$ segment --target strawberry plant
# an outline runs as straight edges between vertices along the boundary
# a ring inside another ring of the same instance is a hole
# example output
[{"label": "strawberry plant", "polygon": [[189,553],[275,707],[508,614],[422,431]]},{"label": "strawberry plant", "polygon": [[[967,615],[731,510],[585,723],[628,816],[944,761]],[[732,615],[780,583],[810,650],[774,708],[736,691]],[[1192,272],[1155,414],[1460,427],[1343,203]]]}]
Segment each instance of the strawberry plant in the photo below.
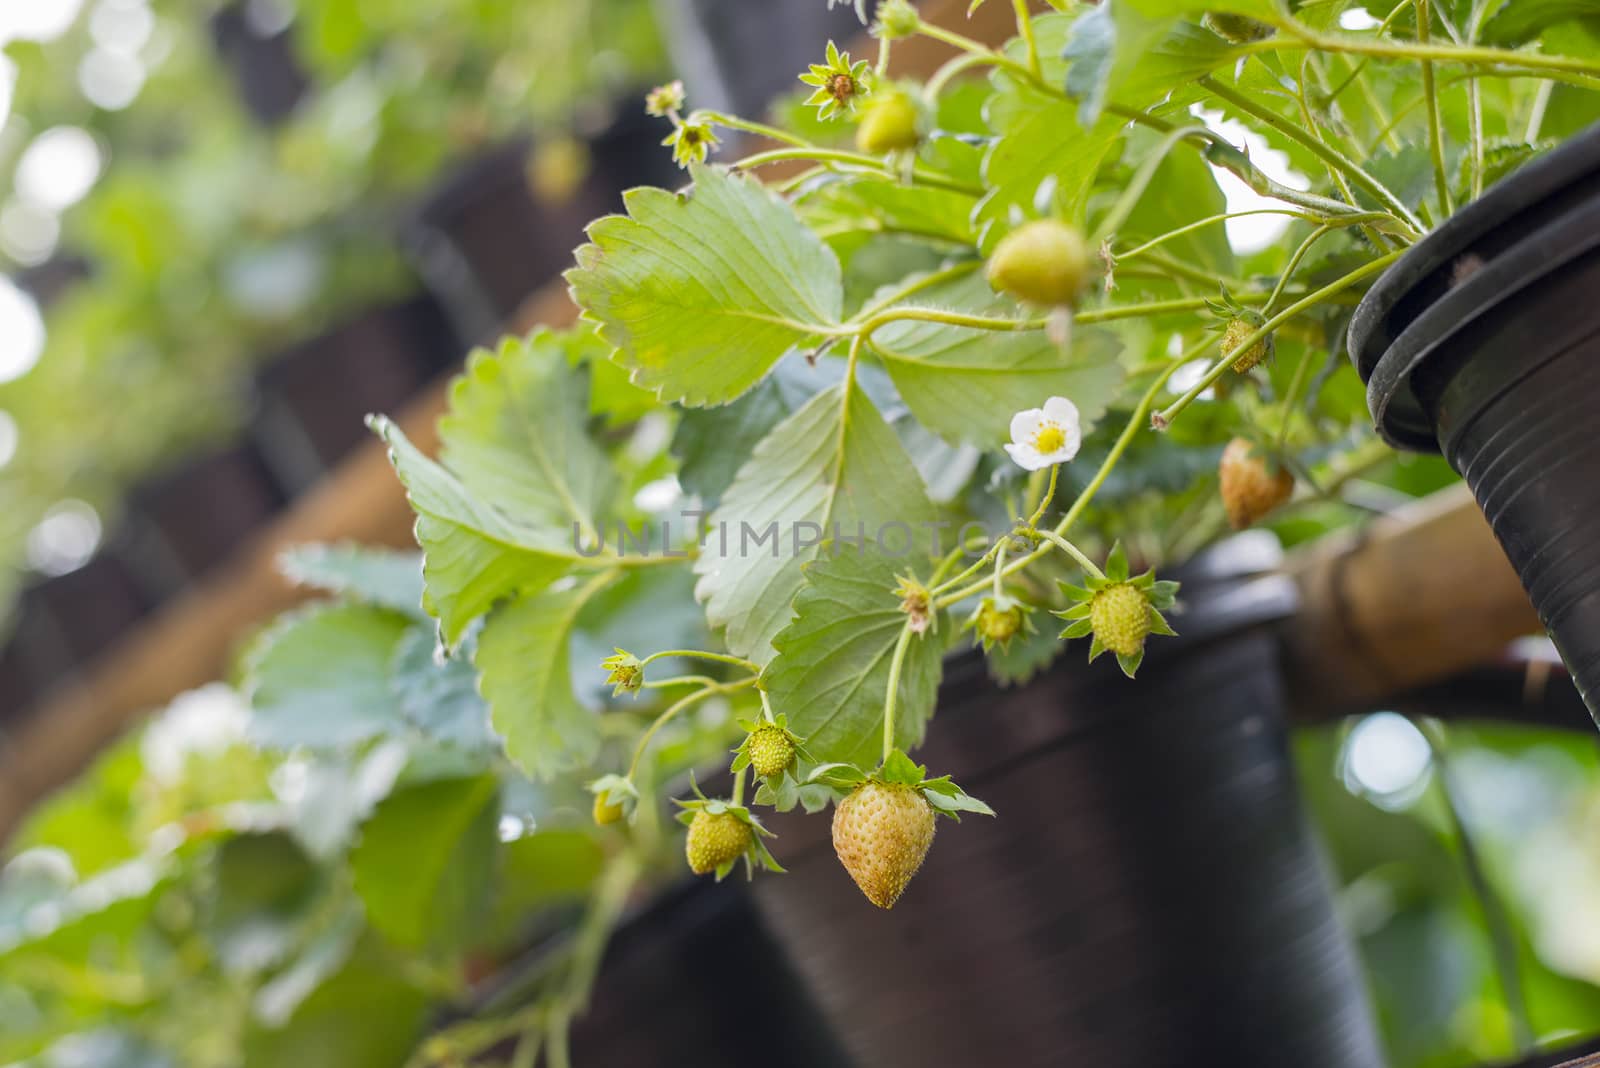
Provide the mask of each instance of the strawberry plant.
[{"label": "strawberry plant", "polygon": [[[372,417],[414,510],[421,561],[340,548],[295,557],[291,573],[338,596],[279,621],[254,646],[245,673],[257,744],[321,762],[372,760],[396,743],[415,786],[375,807],[349,861],[374,939],[428,962],[456,964],[487,897],[497,818],[526,807],[605,845],[570,961],[529,1015],[450,1028],[419,1049],[421,1063],[462,1063],[518,1029],[560,1048],[632,883],[653,870],[780,878],[785,844],[765,827],[763,811],[833,812],[833,843],[843,868],[874,906],[893,908],[930,851],[940,817],[995,813],[914,754],[933,720],[946,657],[973,646],[999,683],[1025,682],[1080,636],[1133,677],[1151,645],[1184,626],[1177,585],[1156,573],[1227,531],[1276,518],[1301,531],[1350,518],[1340,492],[1390,459],[1373,434],[1342,340],[1360,294],[1409,247],[1496,180],[1600,116],[1600,37],[1585,4],[1401,3],[1376,18],[1345,0],[1125,0],[1016,9],[1016,35],[997,49],[925,20],[907,0],[885,0],[874,15],[875,57],[827,47],[773,124],[694,107],[677,84],[649,94],[685,186],[629,192],[624,213],[595,221],[566,278],[583,321],[474,352],[453,384],[432,458],[383,415]],[[894,58],[912,37],[942,45],[949,56],[922,81],[901,77]],[[1281,223],[1270,244],[1246,246],[1238,222]],[[417,877],[388,882],[409,848],[428,862]],[[667,801],[677,801],[684,839],[666,836]]]}]

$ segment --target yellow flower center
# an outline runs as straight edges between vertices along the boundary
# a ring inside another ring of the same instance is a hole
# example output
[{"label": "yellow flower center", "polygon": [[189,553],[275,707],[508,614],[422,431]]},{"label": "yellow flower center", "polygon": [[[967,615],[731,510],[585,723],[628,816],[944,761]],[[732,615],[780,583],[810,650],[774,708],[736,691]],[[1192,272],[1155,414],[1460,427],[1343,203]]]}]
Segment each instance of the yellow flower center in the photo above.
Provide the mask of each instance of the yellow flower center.
[{"label": "yellow flower center", "polygon": [[1042,422],[1036,431],[1034,437],[1034,447],[1040,454],[1047,454],[1055,452],[1063,447],[1066,439],[1065,434],[1060,426],[1052,422]]}]

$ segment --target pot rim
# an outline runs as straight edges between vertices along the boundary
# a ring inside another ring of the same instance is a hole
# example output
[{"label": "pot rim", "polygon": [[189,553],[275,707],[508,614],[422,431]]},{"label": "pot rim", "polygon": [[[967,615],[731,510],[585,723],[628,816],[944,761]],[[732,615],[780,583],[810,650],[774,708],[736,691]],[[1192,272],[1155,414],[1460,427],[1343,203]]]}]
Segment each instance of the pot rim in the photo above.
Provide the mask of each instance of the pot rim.
[{"label": "pot rim", "polygon": [[[1600,188],[1600,123],[1594,124],[1497,184],[1442,224],[1390,267],[1367,293],[1353,315],[1348,332],[1348,352],[1368,390],[1369,407],[1380,434],[1394,446],[1420,451],[1439,451],[1432,424],[1410,384],[1411,374],[1463,321],[1594,246],[1594,226],[1573,226],[1574,206],[1562,199]],[[1453,277],[1457,267],[1481,252],[1486,260],[1463,279]],[[1589,216],[1580,203],[1577,213]]]}]

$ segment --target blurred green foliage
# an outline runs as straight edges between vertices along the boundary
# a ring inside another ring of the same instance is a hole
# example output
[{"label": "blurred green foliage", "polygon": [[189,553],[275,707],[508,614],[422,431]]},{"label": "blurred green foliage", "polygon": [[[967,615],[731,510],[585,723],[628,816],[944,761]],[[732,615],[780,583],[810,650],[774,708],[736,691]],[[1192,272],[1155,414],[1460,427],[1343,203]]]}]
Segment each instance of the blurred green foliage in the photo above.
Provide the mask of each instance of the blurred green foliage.
[{"label": "blurred green foliage", "polygon": [[[659,35],[647,0],[507,4],[492,0],[309,0],[254,8],[289,13],[288,34],[312,87],[285,123],[268,130],[250,120],[211,39],[209,0],[150,0],[151,30],[137,55],[147,74],[136,99],[120,111],[97,108],[79,86],[80,64],[96,47],[92,23],[111,0],[88,0],[68,31],[50,42],[12,41],[3,50],[16,72],[12,113],[0,128],[0,206],[9,200],[16,163],[35,135],[58,125],[86,129],[98,143],[104,172],[87,197],[62,215],[57,254],[84,257],[90,273],[47,310],[47,347],[33,371],[0,387],[0,409],[17,422],[19,447],[0,475],[0,606],[17,580],[25,535],[51,505],[66,497],[85,499],[113,523],[120,493],[130,481],[232,430],[251,414],[248,368],[276,349],[415,284],[397,241],[398,224],[429,182],[450,164],[499,139],[530,132],[557,144],[603,123],[622,94],[658,74],[663,62]],[[0,250],[0,275],[15,275],[31,264],[11,263]]]}]

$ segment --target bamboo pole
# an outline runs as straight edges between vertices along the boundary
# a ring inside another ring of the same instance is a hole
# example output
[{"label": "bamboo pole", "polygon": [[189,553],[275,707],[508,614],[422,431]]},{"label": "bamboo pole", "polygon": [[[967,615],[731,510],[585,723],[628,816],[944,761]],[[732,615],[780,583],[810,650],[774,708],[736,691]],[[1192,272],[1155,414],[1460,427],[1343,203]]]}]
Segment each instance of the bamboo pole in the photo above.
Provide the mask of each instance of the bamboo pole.
[{"label": "bamboo pole", "polygon": [[1518,579],[1465,485],[1456,485],[1401,509],[1358,530],[1337,533],[1288,558],[1284,567],[1301,589],[1301,611],[1284,630],[1287,674],[1297,717],[1305,722],[1324,719],[1447,676],[1495,657],[1514,639],[1543,629]]}]

